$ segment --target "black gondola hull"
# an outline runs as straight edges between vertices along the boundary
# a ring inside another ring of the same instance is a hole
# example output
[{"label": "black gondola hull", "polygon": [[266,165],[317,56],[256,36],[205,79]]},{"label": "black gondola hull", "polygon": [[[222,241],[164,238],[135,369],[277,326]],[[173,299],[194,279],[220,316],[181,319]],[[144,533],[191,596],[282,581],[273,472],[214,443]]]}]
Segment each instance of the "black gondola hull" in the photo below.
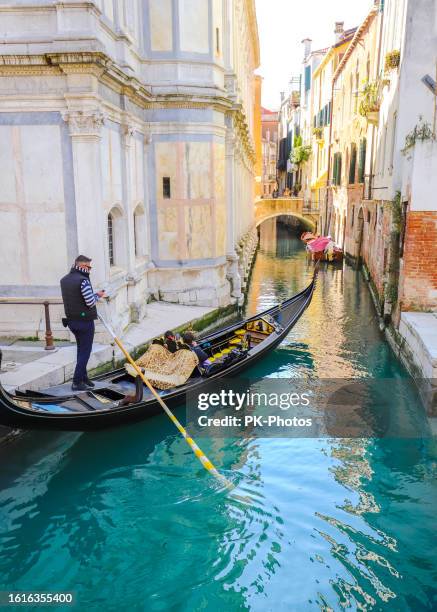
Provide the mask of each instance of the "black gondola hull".
[{"label": "black gondola hull", "polygon": [[[107,410],[70,414],[39,412],[24,408],[16,403],[19,398],[10,395],[0,386],[0,424],[13,428],[27,429],[71,431],[89,431],[118,426],[122,424],[137,422],[162,413],[162,409],[156,399],[150,399],[136,404],[114,407]],[[261,359],[269,352],[281,343],[298,320],[310,303],[315,286],[315,275],[312,283],[303,291],[276,307],[272,308],[256,316],[268,315],[273,316],[281,325],[280,331],[275,331],[260,345],[241,360],[216,374],[207,378],[190,379],[188,383],[163,395],[163,399],[171,409],[185,404],[187,391],[200,391],[216,379],[236,377]],[[94,381],[103,381],[124,373],[124,368],[95,377]],[[214,338],[238,325],[233,325],[223,330],[209,334],[206,338]],[[25,399],[32,400],[30,395]],[[57,402],[52,398],[52,404]]]}]

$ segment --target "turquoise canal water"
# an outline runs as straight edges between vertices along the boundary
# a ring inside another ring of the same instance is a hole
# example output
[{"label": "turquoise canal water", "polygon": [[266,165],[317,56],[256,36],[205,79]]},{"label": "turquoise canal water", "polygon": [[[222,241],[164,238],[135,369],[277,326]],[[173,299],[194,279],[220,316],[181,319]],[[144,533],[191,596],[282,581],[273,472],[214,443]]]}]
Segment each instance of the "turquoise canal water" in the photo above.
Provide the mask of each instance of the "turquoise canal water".
[{"label": "turquoise canal water", "polygon": [[[0,504],[0,590],[74,591],[80,610],[372,610],[436,610],[434,539],[436,502],[435,449],[427,439],[201,439],[201,445],[217,466],[237,484],[238,498],[222,490],[197,462],[165,416],[115,430],[86,434],[32,433],[1,451]],[[312,305],[284,343],[250,373],[270,377],[363,377],[398,378],[407,376],[380,334],[368,290],[358,273],[348,268],[322,269]],[[281,232],[278,236],[272,222],[262,229],[261,246],[253,271],[247,309],[254,313],[303,288],[313,272],[298,241]],[[413,412],[420,409],[413,401],[408,408]]]}]

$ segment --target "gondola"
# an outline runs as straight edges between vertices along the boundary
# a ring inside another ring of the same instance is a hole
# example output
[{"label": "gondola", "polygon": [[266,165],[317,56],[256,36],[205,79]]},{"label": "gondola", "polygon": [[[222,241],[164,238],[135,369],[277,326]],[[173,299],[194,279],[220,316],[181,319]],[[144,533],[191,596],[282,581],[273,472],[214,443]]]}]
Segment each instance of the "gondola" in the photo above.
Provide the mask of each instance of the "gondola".
[{"label": "gondola", "polygon": [[311,232],[306,231],[300,236],[301,240],[305,243],[307,252],[312,261],[315,262],[342,263],[344,254],[343,250],[333,242],[330,236],[317,236]]},{"label": "gondola", "polygon": [[[14,428],[27,429],[84,431],[102,429],[140,420],[159,414],[162,410],[157,401],[138,377],[134,378],[123,367],[94,378],[95,387],[87,391],[72,393],[70,383],[35,391],[18,391],[9,394],[0,384],[0,424]],[[233,357],[208,374],[198,372],[183,385],[159,392],[169,408],[183,404],[187,392],[200,390],[214,380],[236,376],[267,354],[270,350],[279,345],[296,323],[309,305],[315,288],[317,270],[312,282],[302,291],[278,305],[254,316],[202,337],[199,343],[209,355],[226,352],[226,347],[231,347],[238,343],[242,335],[247,339],[244,349],[232,352]]]}]

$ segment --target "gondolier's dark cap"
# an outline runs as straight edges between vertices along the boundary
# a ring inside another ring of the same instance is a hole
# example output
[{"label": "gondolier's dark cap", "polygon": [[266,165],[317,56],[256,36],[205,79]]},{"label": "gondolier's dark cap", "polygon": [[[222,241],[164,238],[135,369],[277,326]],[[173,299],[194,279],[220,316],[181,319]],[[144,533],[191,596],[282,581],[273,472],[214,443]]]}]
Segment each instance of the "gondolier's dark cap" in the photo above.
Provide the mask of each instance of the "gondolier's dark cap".
[{"label": "gondolier's dark cap", "polygon": [[80,263],[88,263],[92,261],[92,258],[89,257],[84,255],[78,255],[75,260],[75,263],[79,264]]}]

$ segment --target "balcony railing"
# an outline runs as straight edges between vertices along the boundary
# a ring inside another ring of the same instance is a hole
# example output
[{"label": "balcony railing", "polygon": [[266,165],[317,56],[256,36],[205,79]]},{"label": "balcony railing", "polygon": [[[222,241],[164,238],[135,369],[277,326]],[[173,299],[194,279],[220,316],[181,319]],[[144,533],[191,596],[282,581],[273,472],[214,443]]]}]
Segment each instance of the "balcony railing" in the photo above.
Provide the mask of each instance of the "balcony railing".
[{"label": "balcony railing", "polygon": [[303,212],[306,213],[318,213],[320,209],[320,205],[319,200],[309,200],[304,202]]}]

